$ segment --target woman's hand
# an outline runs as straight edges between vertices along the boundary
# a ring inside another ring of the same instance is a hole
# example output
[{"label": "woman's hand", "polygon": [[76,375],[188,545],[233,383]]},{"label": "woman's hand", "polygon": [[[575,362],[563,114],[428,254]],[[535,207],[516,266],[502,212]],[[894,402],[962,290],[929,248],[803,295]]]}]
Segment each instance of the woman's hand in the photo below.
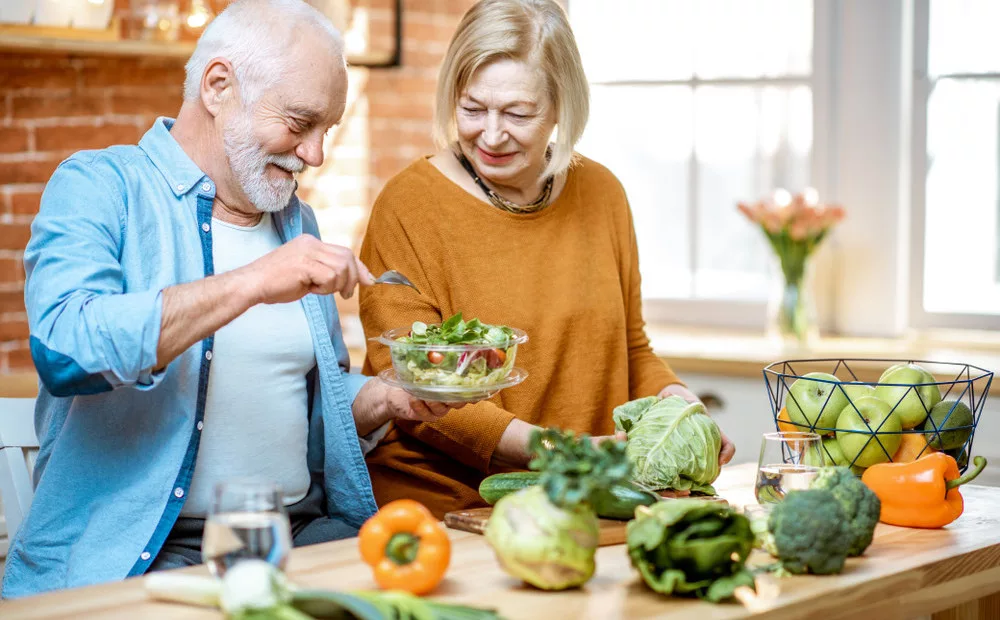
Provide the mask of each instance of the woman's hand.
[{"label": "woman's hand", "polygon": [[594,446],[597,447],[603,442],[608,440],[615,441],[627,441],[627,435],[624,431],[620,431],[611,435],[599,436],[595,436],[591,438],[591,440]]},{"label": "woman's hand", "polygon": [[[684,386],[679,384],[671,384],[662,389],[658,395],[658,397],[662,398],[673,395],[679,396],[690,403],[701,402],[699,398],[692,392]],[[735,446],[720,428],[721,442],[721,448],[719,458],[719,465],[724,465],[731,461],[735,454]]]}]

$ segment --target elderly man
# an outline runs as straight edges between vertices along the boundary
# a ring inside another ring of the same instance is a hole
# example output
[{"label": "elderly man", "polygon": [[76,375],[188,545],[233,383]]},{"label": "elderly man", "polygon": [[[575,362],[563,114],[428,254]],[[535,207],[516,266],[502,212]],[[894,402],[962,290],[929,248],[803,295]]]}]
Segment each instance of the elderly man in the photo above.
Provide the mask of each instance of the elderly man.
[{"label": "elderly man", "polygon": [[344,113],[347,75],[341,38],[325,17],[299,0],[238,0],[209,25],[188,64],[183,104],[176,120],[159,119],[138,144],[75,154],[59,167],[46,188],[25,256],[32,355],[42,382],[35,419],[41,447],[35,468],[36,491],[31,509],[9,550],[3,593],[6,598],[116,579],[200,561],[201,532],[216,482],[254,477],[279,484],[297,545],[350,536],[376,508],[363,457],[390,419],[435,420],[447,411],[442,405],[422,403],[376,380],[348,374],[349,362],[331,293],[350,297],[357,284],[373,284],[372,276],[348,249],[321,243],[313,212],[295,197],[295,173],[323,162],[323,137]]}]

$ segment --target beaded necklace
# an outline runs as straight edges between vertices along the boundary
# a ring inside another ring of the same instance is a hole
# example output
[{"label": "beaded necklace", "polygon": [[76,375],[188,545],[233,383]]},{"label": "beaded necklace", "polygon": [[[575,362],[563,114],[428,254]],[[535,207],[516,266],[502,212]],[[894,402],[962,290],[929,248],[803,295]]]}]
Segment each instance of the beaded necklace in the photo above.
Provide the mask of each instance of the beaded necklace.
[{"label": "beaded necklace", "polygon": [[547,178],[543,187],[541,195],[532,203],[525,205],[519,205],[510,201],[496,193],[483,182],[467,158],[459,151],[455,151],[455,156],[474,181],[487,196],[491,204],[504,211],[516,214],[525,214],[538,212],[549,206],[554,180],[553,175]]}]

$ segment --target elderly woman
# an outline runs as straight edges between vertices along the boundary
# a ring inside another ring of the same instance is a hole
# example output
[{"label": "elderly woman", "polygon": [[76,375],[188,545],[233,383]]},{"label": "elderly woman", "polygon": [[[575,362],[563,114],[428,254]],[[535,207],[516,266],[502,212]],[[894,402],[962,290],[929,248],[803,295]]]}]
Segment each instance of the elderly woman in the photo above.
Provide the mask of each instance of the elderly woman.
[{"label": "elderly woman", "polygon": [[[637,245],[627,199],[618,179],[602,165],[573,153],[588,117],[588,87],[575,41],[564,11],[552,0],[481,0],[464,15],[440,69],[435,118],[436,139],[443,148],[433,156],[419,159],[388,182],[374,206],[360,258],[376,273],[392,268],[404,272],[422,292],[402,287],[371,287],[361,292],[360,313],[368,337],[417,321],[433,324],[456,313],[527,330],[531,339],[518,352],[518,363],[530,373],[526,382],[483,402],[452,411],[437,422],[397,422],[367,459],[378,504],[401,498],[416,498],[437,514],[484,504],[476,489],[489,473],[527,466],[529,434],[537,427],[567,428],[597,436],[613,433],[612,408],[636,397],[677,394],[691,400],[697,399],[650,347],[642,319]],[[370,374],[391,366],[387,347],[372,345],[364,368]],[[723,438],[722,463],[732,458],[733,445]]]}]

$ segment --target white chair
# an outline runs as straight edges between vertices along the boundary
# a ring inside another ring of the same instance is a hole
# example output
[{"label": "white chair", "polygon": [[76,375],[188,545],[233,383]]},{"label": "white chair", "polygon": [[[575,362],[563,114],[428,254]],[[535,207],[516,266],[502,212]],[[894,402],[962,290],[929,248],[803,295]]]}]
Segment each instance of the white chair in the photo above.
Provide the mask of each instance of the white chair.
[{"label": "white chair", "polygon": [[0,557],[6,557],[10,538],[15,534],[30,506],[33,495],[32,473],[39,446],[34,427],[34,398],[0,398],[0,495],[6,527],[0,522],[0,534],[6,529],[7,535],[6,540],[0,540]]}]

